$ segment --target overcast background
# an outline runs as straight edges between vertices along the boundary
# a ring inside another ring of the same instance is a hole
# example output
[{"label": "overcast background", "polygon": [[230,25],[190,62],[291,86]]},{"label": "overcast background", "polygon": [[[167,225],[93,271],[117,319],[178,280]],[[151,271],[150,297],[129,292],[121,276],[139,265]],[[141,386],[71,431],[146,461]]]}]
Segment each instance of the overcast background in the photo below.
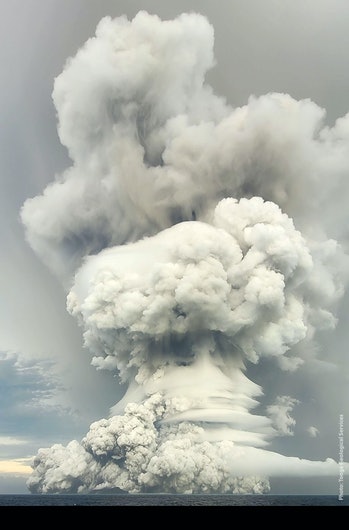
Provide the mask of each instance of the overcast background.
[{"label": "overcast background", "polygon": [[[214,28],[216,66],[207,77],[217,94],[224,95],[232,106],[244,105],[251,94],[260,95],[270,92],[286,92],[296,99],[309,98],[326,109],[329,126],[349,111],[349,3],[343,0],[176,0],[126,0],[0,0],[0,27],[2,40],[0,48],[1,81],[0,86],[0,243],[0,493],[27,493],[25,467],[38,448],[82,438],[91,422],[108,415],[109,408],[122,396],[123,390],[115,378],[98,372],[89,365],[89,355],[82,347],[81,331],[66,311],[65,292],[59,283],[36,257],[25,240],[23,228],[19,220],[19,211],[25,200],[40,193],[55,176],[71,164],[57,136],[55,110],[51,98],[54,79],[62,70],[65,62],[94,32],[97,23],[105,15],[118,16],[125,14],[131,19],[142,8],[166,20],[187,11],[196,11],[207,16]],[[296,379],[289,374],[271,375],[266,362],[250,371],[251,378],[262,385],[268,398],[268,388],[295,396],[302,404],[293,411],[296,423],[294,436],[277,440],[272,447],[282,453],[312,459],[338,458],[338,431],[339,413],[344,414],[345,433],[348,404],[348,363],[346,347],[348,336],[348,294],[342,300],[337,330],[322,337],[320,357],[333,364],[306,367]],[[294,492],[337,493],[338,486],[336,477],[323,483],[307,480],[300,485],[289,481],[274,481],[274,488],[282,493]],[[308,425],[315,426],[319,432],[316,437],[309,436]]]}]

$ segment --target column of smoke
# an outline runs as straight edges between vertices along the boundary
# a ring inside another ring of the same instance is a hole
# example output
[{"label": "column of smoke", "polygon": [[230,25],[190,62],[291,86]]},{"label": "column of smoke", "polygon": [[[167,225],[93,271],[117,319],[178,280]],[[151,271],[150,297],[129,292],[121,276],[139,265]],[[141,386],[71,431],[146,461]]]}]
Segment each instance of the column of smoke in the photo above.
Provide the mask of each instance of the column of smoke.
[{"label": "column of smoke", "polygon": [[111,408],[110,417],[95,422],[82,440],[38,450],[27,485],[31,492],[85,492],[114,487],[129,492],[219,493],[269,492],[269,477],[276,475],[337,475],[338,467],[334,461],[315,462],[273,453],[266,446],[278,434],[274,420],[283,414],[285,431],[293,425],[289,412],[296,400],[281,395],[263,416],[252,413],[263,390],[245,376],[245,363],[258,363],[262,357],[273,358],[283,370],[299,370],[317,329],[334,328],[336,306],[345,289],[344,255],[338,242],[342,220],[329,210],[330,200],[343,185],[349,161],[349,115],[341,119],[331,128],[324,126],[325,112],[309,100],[296,101],[284,93],[250,98],[245,106],[232,109],[205,81],[206,72],[214,65],[212,26],[200,14],[184,14],[168,22],[141,11],[134,19],[105,17],[98,25],[95,36],[87,41],[55,80],[53,96],[58,115],[60,140],[68,149],[73,164],[37,197],[26,200],[21,213],[30,245],[61,280],[67,292],[67,308],[82,327],[86,347],[97,370],[114,370],[129,387],[124,398]]}]

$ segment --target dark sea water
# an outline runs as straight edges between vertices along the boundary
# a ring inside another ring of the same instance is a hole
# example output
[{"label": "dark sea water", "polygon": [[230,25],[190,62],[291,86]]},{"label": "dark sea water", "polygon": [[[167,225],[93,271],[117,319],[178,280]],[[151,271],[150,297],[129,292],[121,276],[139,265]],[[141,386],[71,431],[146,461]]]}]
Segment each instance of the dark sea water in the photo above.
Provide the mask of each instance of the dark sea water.
[{"label": "dark sea water", "polygon": [[42,507],[47,506],[98,506],[103,507],[140,506],[190,506],[194,507],[207,506],[254,506],[258,507],[265,506],[282,506],[286,507],[299,506],[349,506],[349,496],[344,496],[343,500],[339,500],[338,496],[332,495],[230,495],[201,495],[135,494],[106,494],[72,495],[34,495],[28,494],[16,495],[0,494],[0,508],[7,506],[17,507],[22,506]]}]

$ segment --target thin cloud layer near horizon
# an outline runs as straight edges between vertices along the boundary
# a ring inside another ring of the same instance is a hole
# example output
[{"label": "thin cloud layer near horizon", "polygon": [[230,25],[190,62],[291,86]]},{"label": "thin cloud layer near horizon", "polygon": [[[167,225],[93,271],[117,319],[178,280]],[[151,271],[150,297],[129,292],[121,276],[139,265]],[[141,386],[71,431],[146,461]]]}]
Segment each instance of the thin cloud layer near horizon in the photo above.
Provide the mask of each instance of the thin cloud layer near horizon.
[{"label": "thin cloud layer near horizon", "polygon": [[[223,493],[338,493],[339,415],[345,417],[348,392],[345,315],[348,302],[348,223],[346,215],[349,119],[346,115],[345,25],[349,12],[342,4],[323,2],[298,7],[290,2],[199,3],[171,6],[164,2],[135,2],[131,9],[125,2],[47,2],[31,1],[18,17],[13,6],[3,6],[8,46],[0,53],[10,77],[2,88],[4,121],[3,138],[3,302],[0,313],[1,387],[0,492],[83,492],[115,487],[128,492]],[[21,38],[31,43],[24,51]]]}]

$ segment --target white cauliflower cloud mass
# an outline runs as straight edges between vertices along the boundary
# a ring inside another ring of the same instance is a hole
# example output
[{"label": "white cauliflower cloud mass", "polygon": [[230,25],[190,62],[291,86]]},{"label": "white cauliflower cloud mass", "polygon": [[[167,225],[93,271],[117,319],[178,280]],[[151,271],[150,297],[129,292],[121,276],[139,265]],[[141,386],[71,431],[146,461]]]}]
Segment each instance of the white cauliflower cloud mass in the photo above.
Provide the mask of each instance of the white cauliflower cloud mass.
[{"label": "white cauliflower cloud mass", "polygon": [[298,370],[306,360],[305,354],[319,331],[336,327],[336,308],[347,287],[348,258],[345,251],[342,213],[329,201],[349,186],[345,177],[349,161],[349,115],[339,119],[331,129],[324,125],[325,111],[309,100],[297,101],[287,94],[272,93],[259,97],[251,96],[245,106],[232,109],[205,81],[206,72],[214,66],[214,30],[206,18],[194,13],[164,21],[143,11],[132,19],[103,17],[95,33],[66,64],[62,73],[55,79],[53,98],[57,110],[60,141],[67,147],[73,164],[38,196],[26,200],[20,212],[28,242],[47,266],[59,277],[67,293],[67,308],[81,326],[85,346],[96,369],[116,372],[128,389],[120,402],[111,404],[110,417],[94,422],[83,440],[38,450],[27,485],[32,493],[85,492],[116,488],[126,492],[215,493],[264,493],[270,491],[269,476],[336,476],[339,465],[332,459],[313,461],[281,455],[267,449],[272,438],[291,434],[294,421],[289,413],[298,402],[293,396],[279,396],[263,415],[253,413],[264,390],[245,376],[246,363],[258,364],[261,358],[273,359],[282,370]]}]

